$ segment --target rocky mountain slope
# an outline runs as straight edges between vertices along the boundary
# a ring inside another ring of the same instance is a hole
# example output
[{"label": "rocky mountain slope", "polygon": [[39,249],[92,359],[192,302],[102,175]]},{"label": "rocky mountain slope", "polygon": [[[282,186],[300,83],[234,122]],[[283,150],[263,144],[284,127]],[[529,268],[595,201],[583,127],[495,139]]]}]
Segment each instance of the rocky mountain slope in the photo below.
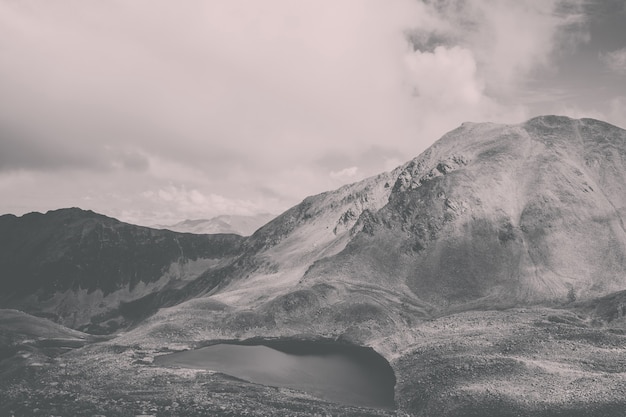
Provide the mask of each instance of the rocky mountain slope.
[{"label": "rocky mountain slope", "polygon": [[[597,120],[544,116],[519,125],[466,124],[444,136],[421,155],[393,171],[304,200],[264,226],[247,239],[227,235],[197,236],[130,226],[96,214],[74,209],[19,217],[0,217],[0,258],[4,289],[0,307],[20,307],[35,313],[35,305],[60,317],[63,323],[75,328],[90,322],[90,318],[110,310],[109,301],[103,311],[89,310],[105,297],[116,303],[143,300],[136,308],[158,308],[211,292],[213,300],[244,310],[268,310],[270,315],[289,315],[281,305],[296,297],[300,311],[333,304],[335,309],[378,311],[381,296],[391,304],[402,302],[410,315],[424,317],[480,307],[500,307],[589,299],[625,289],[626,235],[623,224],[626,213],[625,131]],[[146,297],[164,289],[173,289],[173,281],[182,293]]]},{"label": "rocky mountain slope", "polygon": [[[545,116],[518,125],[466,124],[444,136],[420,156],[393,171],[307,199],[258,230],[244,244],[244,256],[208,300],[230,307],[226,323],[215,315],[216,327],[223,330],[228,322],[245,322],[250,329],[267,328],[282,334],[288,331],[312,332],[311,314],[318,318],[314,324],[325,331],[352,333],[360,342],[381,337],[397,328],[407,328],[415,320],[471,309],[485,309],[538,304],[553,305],[603,296],[626,288],[626,233],[623,226],[626,207],[626,131],[596,120]],[[402,343],[412,342],[410,331]]]},{"label": "rocky mountain slope", "polygon": [[27,312],[53,318],[63,324],[76,328],[90,324],[92,318],[106,326],[118,327],[120,307],[133,301],[169,289],[182,287],[239,254],[243,239],[235,235],[218,235],[206,236],[176,233],[134,226],[88,211],[77,209],[61,209],[44,214],[32,213],[19,217],[5,215],[0,217],[0,305],[4,308],[18,308]]},{"label": "rocky mountain slope", "polygon": [[237,234],[243,236],[250,236],[261,227],[277,216],[267,213],[260,214],[247,216],[243,215],[222,215],[207,219],[185,220],[172,225],[157,225],[153,228],[171,230],[177,232],[199,234]]},{"label": "rocky mountain slope", "polygon": [[[518,125],[466,124],[444,136],[423,154],[393,171],[307,199],[260,229],[244,243],[245,252],[231,275],[212,293],[161,311],[118,341],[142,340],[146,348],[155,349],[168,339],[181,348],[203,340],[318,335],[370,346],[390,360],[398,376],[397,399],[404,409],[423,415],[504,415],[503,409],[513,410],[510,415],[593,415],[592,409],[612,416],[626,405],[616,395],[607,395],[606,386],[619,386],[625,380],[621,363],[600,374],[583,363],[609,362],[626,349],[619,292],[626,288],[626,236],[623,226],[626,203],[626,131],[596,120],[545,116]],[[568,392],[554,391],[551,400],[541,386],[568,386]],[[590,409],[589,401],[570,402],[583,392],[598,403]],[[444,380],[423,370],[426,364],[440,370]],[[599,375],[605,378],[604,383],[584,382]],[[447,408],[448,395],[456,397],[454,405]]]},{"label": "rocky mountain slope", "polygon": [[448,134],[422,155],[404,166],[392,188],[388,203],[381,210],[362,215],[359,220],[361,230],[341,253],[321,260],[309,269],[304,279],[311,282],[332,275],[365,283],[391,283],[399,281],[407,285],[415,296],[439,309],[476,305],[514,305],[565,300],[567,296],[584,299],[623,289],[626,282],[626,232],[623,225],[626,212],[626,133],[620,129],[591,119],[575,120],[551,116],[537,118],[520,125],[467,124]]},{"label": "rocky mountain slope", "polygon": [[[79,350],[66,357],[79,374],[117,382],[133,375],[121,391],[151,383],[167,403],[122,396],[110,408],[89,399],[119,391],[88,382],[78,390],[86,410],[114,409],[142,401],[165,415],[174,415],[173,403],[183,408],[185,416],[208,412],[235,415],[309,415],[331,409],[333,415],[392,415],[390,411],[357,410],[324,406],[289,392],[266,390],[219,376],[168,370],[150,365],[151,358],[168,350],[186,349],[220,340],[259,338],[329,339],[372,347],[390,362],[396,374],[397,415],[566,416],[621,415],[625,407],[626,365],[621,358],[626,351],[625,303],[626,277],[626,130],[595,120],[544,115],[516,125],[466,123],[443,137],[421,155],[392,171],[306,199],[244,239],[230,236],[193,236],[139,228],[134,233],[163,243],[161,268],[139,268],[149,276],[144,282],[167,282],[150,293],[139,294],[125,305],[137,311],[160,311],[108,342]],[[186,239],[183,254],[198,267],[184,279],[163,273],[180,264],[175,242]],[[52,259],[75,259],[33,250],[40,247],[59,248],[58,236],[27,246],[39,264]],[[29,281],[44,288],[42,299],[58,297],[42,274]],[[22,392],[8,390],[4,400],[23,404]],[[128,273],[112,291],[132,291]],[[73,290],[91,294],[106,293],[96,285]],[[3,252],[15,249],[16,235],[3,241]],[[59,377],[52,365],[41,380]],[[16,265],[13,255],[3,258],[4,265]],[[42,385],[41,392],[54,397],[56,391]],[[74,238],[73,252],[79,254],[80,239]],[[115,223],[112,230],[131,226]],[[16,218],[0,218],[1,225]],[[125,258],[118,252],[111,260]]]}]

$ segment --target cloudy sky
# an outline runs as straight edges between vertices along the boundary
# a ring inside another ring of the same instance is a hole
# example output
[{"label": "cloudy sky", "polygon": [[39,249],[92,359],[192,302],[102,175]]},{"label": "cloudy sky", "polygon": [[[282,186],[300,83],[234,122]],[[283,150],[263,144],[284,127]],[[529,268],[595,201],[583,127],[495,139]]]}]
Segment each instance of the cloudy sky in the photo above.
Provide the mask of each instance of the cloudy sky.
[{"label": "cloudy sky", "polygon": [[577,117],[596,117],[626,128],[626,7],[623,0],[192,0],[177,2],[166,0],[0,0],[0,212],[17,214],[76,206],[139,224],[171,223],[188,218],[206,218],[221,214],[279,213],[310,195],[390,169],[418,155],[444,133],[467,121],[519,122],[538,114],[562,114]]}]

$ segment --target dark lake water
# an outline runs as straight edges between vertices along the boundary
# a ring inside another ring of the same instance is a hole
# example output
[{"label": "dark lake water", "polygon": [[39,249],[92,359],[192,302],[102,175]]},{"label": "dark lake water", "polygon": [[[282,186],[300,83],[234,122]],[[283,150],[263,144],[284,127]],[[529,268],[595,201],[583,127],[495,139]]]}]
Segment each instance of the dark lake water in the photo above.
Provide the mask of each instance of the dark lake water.
[{"label": "dark lake water", "polygon": [[352,405],[382,408],[395,408],[394,397],[395,376],[387,361],[371,349],[349,345],[312,342],[274,342],[271,347],[264,345],[218,344],[198,349],[161,356],[155,359],[155,363],[164,366],[214,370],[252,382],[271,386],[292,388],[304,391],[325,400]]}]

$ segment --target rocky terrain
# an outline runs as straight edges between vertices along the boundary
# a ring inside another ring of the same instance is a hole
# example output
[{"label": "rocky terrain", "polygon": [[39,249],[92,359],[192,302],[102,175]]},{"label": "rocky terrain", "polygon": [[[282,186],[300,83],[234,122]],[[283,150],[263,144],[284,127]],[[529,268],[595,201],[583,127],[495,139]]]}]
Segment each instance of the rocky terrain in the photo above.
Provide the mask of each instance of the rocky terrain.
[{"label": "rocky terrain", "polygon": [[422,322],[414,329],[420,339],[390,361],[397,376],[396,395],[398,410],[365,409],[324,402],[302,392],[247,383],[222,374],[199,370],[162,368],[153,364],[154,357],[174,351],[197,346],[197,341],[173,330],[160,336],[161,346],[144,345],[140,338],[130,342],[131,332],[122,337],[90,344],[80,349],[42,348],[46,343],[21,340],[16,346],[15,355],[0,361],[0,414],[20,416],[80,415],[133,416],[142,415],[165,416],[196,416],[209,415],[234,416],[520,416],[623,416],[626,382],[626,364],[624,357],[626,330],[623,323],[604,322],[598,317],[573,312],[576,308],[536,308],[465,312]]},{"label": "rocky terrain", "polygon": [[[32,213],[19,217],[11,215],[0,216],[0,263],[1,277],[0,308],[16,308],[32,314],[50,318],[69,327],[104,332],[115,330],[120,326],[153,311],[149,301],[156,297],[160,298],[160,305],[166,303],[169,295],[208,274],[239,254],[243,238],[236,235],[194,235],[146,228],[123,223],[115,219],[91,212],[75,208],[52,211],[45,214]],[[132,304],[137,300],[143,300],[143,304]]]},{"label": "rocky terrain", "polygon": [[[11,373],[2,378],[1,412],[28,415],[83,415],[346,415],[491,416],[622,416],[626,407],[626,319],[626,232],[623,224],[626,211],[626,131],[596,120],[543,116],[518,125],[466,124],[444,136],[423,154],[390,172],[306,199],[244,239],[230,236],[203,237],[140,229],[154,240],[179,243],[185,238],[188,261],[211,260],[196,272],[129,301],[133,311],[148,312],[105,340],[90,340],[84,347],[65,352],[43,350],[36,342],[46,336],[6,337],[6,352],[0,371]],[[255,385],[207,371],[162,368],[152,363],[154,356],[222,341],[258,338],[332,339],[373,348],[388,360],[396,373],[396,410],[365,409],[326,403],[300,392]],[[3,260],[20,278],[3,273],[2,283],[32,282],[28,296],[49,297],[50,280],[28,271],[26,254],[21,265],[8,255]],[[160,266],[136,264],[146,276],[144,283],[158,281],[182,255],[172,250],[170,257],[159,256]],[[106,290],[74,279],[63,287],[91,294]],[[2,241],[5,254],[25,245],[14,235]],[[109,279],[131,289],[128,276],[107,268]],[[50,258],[32,248],[35,267]],[[75,258],[58,257],[69,267],[79,264]],[[44,240],[50,248],[59,247],[58,237]],[[18,297],[7,296],[0,305],[7,308]],[[63,324],[80,328],[63,317],[54,317]],[[1,225],[19,220],[4,215]],[[3,329],[4,334],[14,334],[19,329]],[[80,253],[78,242],[71,253]]]}]

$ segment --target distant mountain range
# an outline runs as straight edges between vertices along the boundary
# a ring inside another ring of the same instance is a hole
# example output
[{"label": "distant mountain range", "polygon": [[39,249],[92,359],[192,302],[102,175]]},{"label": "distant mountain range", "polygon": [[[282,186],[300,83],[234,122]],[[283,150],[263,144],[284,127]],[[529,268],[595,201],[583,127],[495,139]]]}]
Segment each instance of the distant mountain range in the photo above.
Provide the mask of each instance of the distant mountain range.
[{"label": "distant mountain range", "polygon": [[232,233],[244,236],[248,236],[277,216],[269,213],[263,213],[255,215],[222,215],[207,219],[185,220],[172,225],[155,225],[154,228],[161,229],[166,229],[178,232],[200,234]]},{"label": "distant mountain range", "polygon": [[[539,379],[531,368],[550,375],[550,386],[570,386],[569,375],[587,375],[581,352],[609,346],[626,346],[619,333],[626,328],[624,294],[626,283],[626,131],[598,120],[543,116],[515,125],[465,123],[439,140],[424,153],[392,171],[309,198],[263,225],[248,238],[233,234],[199,235],[179,232],[207,232],[220,222],[245,236],[262,221],[230,217],[178,223],[177,232],[132,226],[91,212],[69,209],[19,217],[0,216],[0,306],[51,318],[67,326],[92,333],[106,333],[136,325],[115,342],[159,347],[165,342],[190,344],[215,340],[260,337],[323,337],[373,347],[391,361],[398,376],[397,399],[402,408],[418,415],[463,415],[478,397],[482,404],[507,404],[522,415],[542,415],[521,400],[519,387],[505,391],[499,377],[511,384]],[[555,415],[586,415],[586,404],[551,403],[545,391],[528,388]],[[424,379],[424,371],[441,365],[450,380]],[[623,396],[606,394],[604,410],[626,406]],[[579,344],[571,349],[562,348],[561,337]],[[600,389],[579,381],[575,383],[582,391]],[[619,386],[614,373],[602,375]],[[500,389],[497,402],[487,391]]]}]

